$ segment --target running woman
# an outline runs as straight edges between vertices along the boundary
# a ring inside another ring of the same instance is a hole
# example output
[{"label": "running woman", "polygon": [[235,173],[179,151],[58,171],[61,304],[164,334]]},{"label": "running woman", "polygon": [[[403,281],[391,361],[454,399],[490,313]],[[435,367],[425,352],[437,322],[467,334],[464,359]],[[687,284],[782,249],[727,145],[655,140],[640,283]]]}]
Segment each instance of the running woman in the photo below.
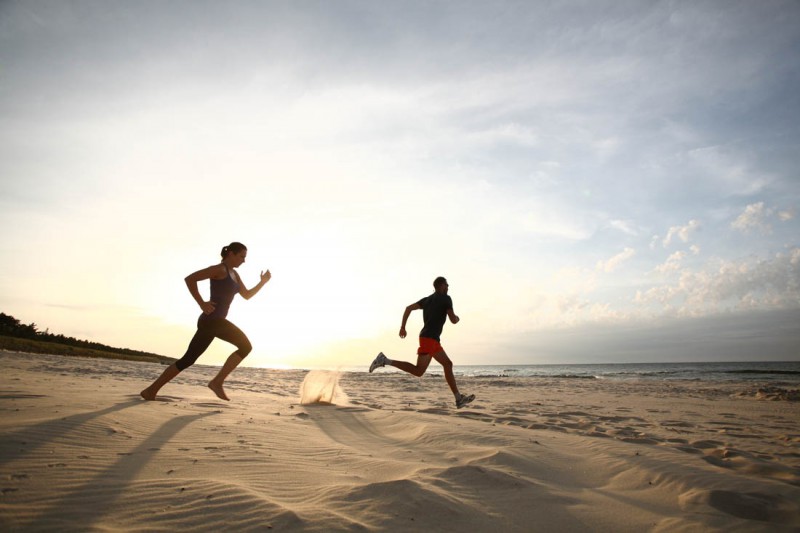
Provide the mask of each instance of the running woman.
[{"label": "running woman", "polygon": [[[209,382],[208,387],[221,399],[230,401],[223,388],[224,380],[252,350],[252,346],[246,335],[236,326],[226,319],[232,301],[237,293],[246,299],[251,299],[272,278],[269,270],[261,272],[258,284],[251,289],[246,288],[235,269],[246,261],[247,249],[242,243],[234,242],[222,248],[220,263],[195,272],[186,277],[185,281],[190,293],[202,311],[197,323],[197,330],[183,357],[165,369],[161,376],[139,394],[146,400],[154,400],[162,387],[195,362],[206,350],[216,337],[236,346],[236,350],[228,358],[216,376]],[[210,301],[204,301],[198,289],[198,282],[210,279]]]},{"label": "running woman", "polygon": [[454,313],[452,300],[448,293],[449,285],[444,277],[437,277],[433,283],[435,289],[434,293],[406,307],[403,315],[399,335],[402,339],[406,337],[406,323],[412,311],[422,309],[424,326],[419,335],[419,345],[416,365],[404,361],[390,360],[381,351],[370,366],[369,370],[370,374],[377,368],[389,365],[421,378],[426,371],[432,358],[442,365],[446,380],[455,398],[456,407],[460,409],[474,400],[474,395],[464,395],[459,392],[452,369],[453,365],[440,343],[440,336],[447,318],[455,325],[461,319]]}]

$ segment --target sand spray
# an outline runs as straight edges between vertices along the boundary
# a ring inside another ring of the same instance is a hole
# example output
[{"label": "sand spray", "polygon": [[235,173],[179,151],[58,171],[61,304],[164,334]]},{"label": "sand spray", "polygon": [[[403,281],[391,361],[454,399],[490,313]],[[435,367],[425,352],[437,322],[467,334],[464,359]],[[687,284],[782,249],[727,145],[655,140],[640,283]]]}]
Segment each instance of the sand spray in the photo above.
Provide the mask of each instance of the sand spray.
[{"label": "sand spray", "polygon": [[342,373],[338,371],[312,370],[309,371],[300,387],[300,404],[304,405],[311,404],[331,404],[344,405],[348,403],[348,398],[339,385],[339,379]]}]

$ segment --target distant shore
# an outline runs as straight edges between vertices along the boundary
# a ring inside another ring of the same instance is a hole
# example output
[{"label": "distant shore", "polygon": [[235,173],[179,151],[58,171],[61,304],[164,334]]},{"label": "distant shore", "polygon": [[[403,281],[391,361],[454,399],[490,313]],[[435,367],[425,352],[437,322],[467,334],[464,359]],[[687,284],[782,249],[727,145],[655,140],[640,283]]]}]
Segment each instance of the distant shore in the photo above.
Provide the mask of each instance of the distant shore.
[{"label": "distant shore", "polygon": [[0,349],[12,352],[18,352],[72,356],[146,362],[157,362],[168,365],[177,359],[155,354],[126,354],[49,342],[0,335]]}]

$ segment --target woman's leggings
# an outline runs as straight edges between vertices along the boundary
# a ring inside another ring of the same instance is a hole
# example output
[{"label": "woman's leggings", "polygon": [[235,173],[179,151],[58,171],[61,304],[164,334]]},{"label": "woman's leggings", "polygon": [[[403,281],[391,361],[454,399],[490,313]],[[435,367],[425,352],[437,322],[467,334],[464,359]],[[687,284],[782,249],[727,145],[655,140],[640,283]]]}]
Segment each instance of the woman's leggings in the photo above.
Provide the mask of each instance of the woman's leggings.
[{"label": "woman's leggings", "polygon": [[252,350],[252,346],[248,338],[237,326],[225,319],[209,319],[202,316],[198,319],[197,330],[188,347],[185,355],[174,364],[181,372],[193,364],[205,352],[215,338],[219,338],[236,346],[238,355],[242,358],[246,357]]}]

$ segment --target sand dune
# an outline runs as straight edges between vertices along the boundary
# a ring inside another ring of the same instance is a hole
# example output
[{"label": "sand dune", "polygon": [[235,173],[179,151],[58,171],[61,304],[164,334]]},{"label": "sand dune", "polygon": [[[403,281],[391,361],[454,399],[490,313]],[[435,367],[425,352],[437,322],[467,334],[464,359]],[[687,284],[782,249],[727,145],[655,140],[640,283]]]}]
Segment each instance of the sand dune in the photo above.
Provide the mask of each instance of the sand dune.
[{"label": "sand dune", "polygon": [[689,383],[606,382],[599,380],[464,378],[462,388],[479,396],[468,409],[456,411],[440,377],[417,379],[394,373],[316,373],[246,369],[233,373],[226,388],[233,402],[219,402],[205,386],[215,369],[196,365],[166,387],[158,401],[142,402],[137,393],[161,371],[161,365],[36,355],[1,353],[0,531],[170,530],[405,531],[797,531],[800,526],[800,402],[770,401],[743,385],[704,387]]}]

